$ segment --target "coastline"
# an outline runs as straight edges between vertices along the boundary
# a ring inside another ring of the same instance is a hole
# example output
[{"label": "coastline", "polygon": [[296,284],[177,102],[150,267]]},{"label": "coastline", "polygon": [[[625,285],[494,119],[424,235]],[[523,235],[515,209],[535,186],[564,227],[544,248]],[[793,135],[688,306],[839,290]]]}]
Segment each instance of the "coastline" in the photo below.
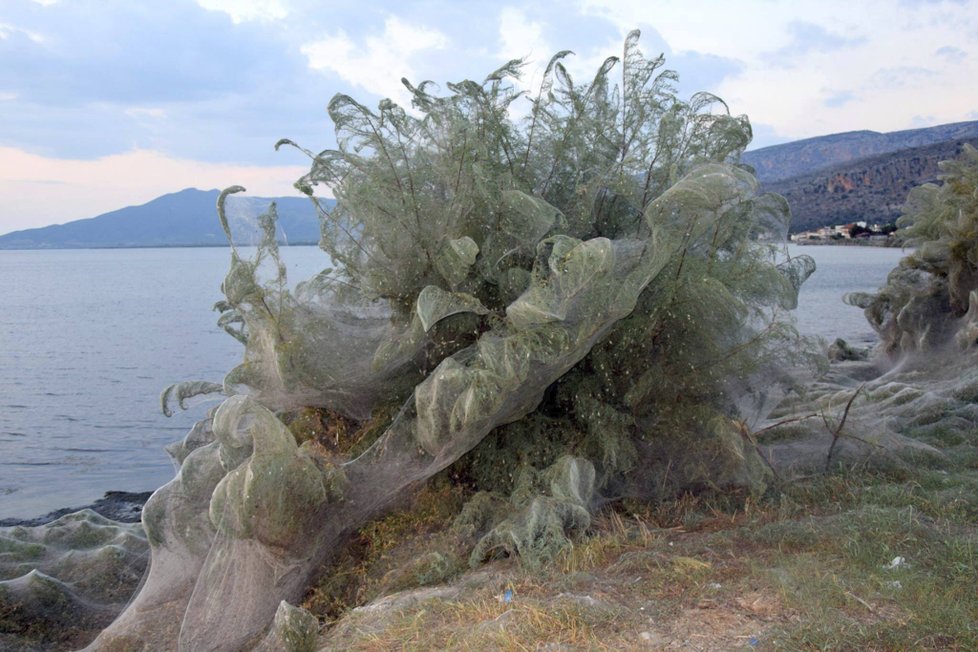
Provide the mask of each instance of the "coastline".
[{"label": "coastline", "polygon": [[848,239],[832,240],[834,239],[819,239],[817,240],[791,240],[790,243],[802,246],[839,246],[862,247],[887,248],[904,248],[903,242],[894,242],[890,240]]},{"label": "coastline", "polygon": [[135,523],[140,521],[143,506],[153,492],[139,492],[107,491],[103,497],[88,506],[62,508],[51,512],[45,515],[29,519],[5,518],[0,520],[0,527],[34,527],[44,525],[66,515],[89,509],[109,519],[123,523]]}]

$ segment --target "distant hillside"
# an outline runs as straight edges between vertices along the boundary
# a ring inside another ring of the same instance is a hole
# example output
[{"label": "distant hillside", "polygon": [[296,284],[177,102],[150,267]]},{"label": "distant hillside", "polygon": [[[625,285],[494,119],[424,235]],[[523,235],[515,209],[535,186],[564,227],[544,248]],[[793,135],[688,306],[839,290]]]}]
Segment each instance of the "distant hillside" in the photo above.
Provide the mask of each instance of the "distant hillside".
[{"label": "distant hillside", "polygon": [[893,222],[900,214],[908,193],[912,187],[937,180],[939,162],[959,156],[964,141],[978,147],[978,136],[967,139],[956,140],[907,149],[821,170],[817,172],[763,185],[763,190],[780,194],[787,199],[793,215],[791,231],[798,232],[829,225],[843,224],[863,220],[873,223]]},{"label": "distant hillside", "polygon": [[[785,195],[793,212],[792,233],[852,221],[887,222],[897,218],[910,188],[937,179],[937,162],[957,156],[964,141],[978,146],[978,120],[889,133],[856,131],[802,140],[746,152],[741,159],[755,168],[763,190]],[[157,198],[143,205],[125,208],[91,218],[48,227],[19,231],[0,236],[0,249],[130,247],[225,245],[225,238],[217,220],[215,206],[219,192],[189,189]],[[315,209],[305,197],[276,198],[279,217],[279,241],[294,244],[311,244],[319,241],[320,231]],[[273,199],[233,196],[228,199],[228,215],[236,243],[257,242],[257,218]],[[325,200],[330,207],[334,200]]]},{"label": "distant hillside", "polygon": [[754,167],[758,178],[763,183],[778,181],[813,173],[824,168],[838,169],[845,164],[880,155],[944,142],[978,138],[978,121],[949,124],[926,128],[885,133],[869,131],[856,131],[811,138],[763,148],[745,153],[742,157],[742,161]]},{"label": "distant hillside", "polygon": [[[226,245],[226,239],[220,227],[216,212],[217,190],[188,189],[162,196],[142,205],[127,207],[94,217],[46,227],[17,231],[0,236],[0,249],[77,248],[185,246]],[[276,201],[278,216],[278,240],[293,244],[313,244],[319,242],[320,232],[316,209],[307,198],[291,197],[269,199],[234,195],[227,200],[227,211],[230,225],[236,242],[247,244],[258,242],[257,217],[264,212],[272,201]],[[325,200],[329,206],[334,200]]]}]

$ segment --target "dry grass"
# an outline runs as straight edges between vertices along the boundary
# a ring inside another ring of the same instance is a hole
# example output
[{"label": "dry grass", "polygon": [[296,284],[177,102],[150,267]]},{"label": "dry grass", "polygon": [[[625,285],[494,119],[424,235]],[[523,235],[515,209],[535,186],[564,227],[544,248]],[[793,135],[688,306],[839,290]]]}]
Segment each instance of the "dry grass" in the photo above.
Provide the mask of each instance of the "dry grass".
[{"label": "dry grass", "polygon": [[[457,576],[441,588],[414,590],[421,583],[402,574],[401,591],[375,610],[352,610],[321,637],[326,649],[379,650],[739,650],[978,650],[978,474],[974,444],[960,447],[944,467],[828,475],[777,488],[761,498],[724,495],[688,495],[654,506],[621,504],[595,517],[591,532],[542,571],[532,575],[511,558]],[[447,485],[426,490],[412,508],[368,528],[373,568],[361,577],[388,577],[388,582],[373,580],[374,596],[389,591],[391,568],[411,565],[410,557],[446,544],[439,536],[462,499]],[[964,433],[966,442],[978,442],[978,432]]]}]

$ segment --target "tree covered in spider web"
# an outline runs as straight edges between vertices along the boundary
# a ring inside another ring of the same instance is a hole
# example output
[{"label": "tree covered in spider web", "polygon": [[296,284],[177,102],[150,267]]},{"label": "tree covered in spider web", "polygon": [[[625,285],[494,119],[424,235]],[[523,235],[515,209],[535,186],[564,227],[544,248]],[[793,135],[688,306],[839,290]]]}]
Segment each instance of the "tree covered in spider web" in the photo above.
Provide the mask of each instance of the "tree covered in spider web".
[{"label": "tree covered in spider web", "polygon": [[[815,268],[809,257],[786,258],[783,248],[790,216],[783,198],[758,193],[756,179],[737,159],[751,137],[749,123],[711,94],[678,99],[675,74],[641,53],[636,31],[626,38],[623,58],[609,57],[586,84],[571,79],[562,51],[549,60],[539,89],[526,95],[517,84],[523,64],[513,60],[480,82],[410,85],[411,111],[385,99],[375,111],[342,94],[329,103],[338,147],[313,155],[311,170],[296,185],[312,197],[317,186],[328,186],[338,202],[332,211],[321,210],[322,245],[334,265],[290,292],[274,239],[274,208],[264,220],[266,238],[252,260],[233,249],[219,322],[245,344],[244,362],[229,373],[221,390],[233,396],[171,452],[181,466],[177,478],[154,495],[143,513],[154,557],[144,589],[104,637],[135,636],[195,649],[253,644],[271,621],[293,617],[281,600],[296,600],[348,532],[380,514],[399,494],[449,467],[481,491],[461,519],[480,531],[472,562],[504,547],[532,564],[542,563],[588,522],[590,510],[603,495],[652,496],[690,486],[757,486],[765,471],[743,435],[772,404],[805,354],[788,316],[802,282]],[[309,406],[326,408],[339,419],[374,422],[375,439],[343,457],[294,437],[279,417]],[[193,382],[172,388],[165,397],[184,399],[215,386]]]},{"label": "tree covered in spider web", "polygon": [[[543,411],[565,413],[567,425],[585,436],[564,451],[589,450],[603,471],[618,472],[635,462],[635,441],[675,439],[688,454],[686,438],[708,434],[710,456],[744,462],[734,420],[756,417],[767,403],[765,392],[785,379],[786,362],[801,351],[785,311],[793,307],[798,287],[815,267],[807,256],[778,264],[790,214],[782,197],[758,194],[754,178],[736,162],[752,136],[745,116],[731,116],[721,99],[703,92],[684,102],[676,96],[676,74],[664,68],[664,59],[644,57],[635,31],[626,40],[623,58],[608,57],[588,84],[575,83],[564,64],[568,51],[557,53],[546,66],[540,87],[531,95],[518,89],[523,62],[513,60],[483,80],[448,84],[444,96],[431,82],[410,85],[414,111],[408,112],[388,99],[374,112],[346,95],[336,95],[328,108],[336,128],[338,148],[312,155],[313,167],[296,185],[310,195],[318,184],[333,189],[337,209],[322,215],[322,245],[338,266],[329,280],[344,298],[377,300],[388,306],[398,334],[374,349],[374,370],[393,362],[421,377],[444,358],[473,345],[484,332],[513,326],[506,309],[549,271],[547,259],[566,242],[599,238],[624,241],[657,238],[671,252],[663,270],[640,294],[635,309],[549,392]],[[695,477],[705,483],[730,480],[714,468],[693,469],[686,460],[680,483]],[[662,454],[657,442],[645,454]]]},{"label": "tree covered in spider web", "polygon": [[911,190],[898,223],[905,245],[916,248],[891,271],[883,288],[876,294],[852,293],[844,297],[848,303],[864,308],[868,321],[880,335],[882,351],[895,359],[906,354],[935,352],[953,341],[962,349],[973,349],[978,341],[978,150],[964,143],[959,158],[941,162],[940,184],[926,184]]}]

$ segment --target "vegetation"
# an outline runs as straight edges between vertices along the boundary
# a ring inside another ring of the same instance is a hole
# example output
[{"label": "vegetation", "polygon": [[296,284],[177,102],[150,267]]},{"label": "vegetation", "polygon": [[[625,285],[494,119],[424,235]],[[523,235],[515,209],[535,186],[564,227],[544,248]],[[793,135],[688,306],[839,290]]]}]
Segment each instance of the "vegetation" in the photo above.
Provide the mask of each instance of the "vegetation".
[{"label": "vegetation", "polygon": [[[533,649],[563,645],[572,649],[829,650],[969,650],[978,645],[978,600],[972,587],[978,578],[978,500],[978,429],[958,432],[941,469],[921,467],[885,472],[853,470],[814,477],[768,490],[763,496],[688,493],[654,504],[621,505],[598,512],[587,535],[544,568],[532,572],[511,560],[494,562],[489,572],[470,571],[437,588],[405,585],[371,609],[348,611],[323,639],[329,649]],[[414,543],[404,540],[365,564],[380,568]],[[396,522],[429,513],[426,500],[393,518]]]},{"label": "vegetation", "polygon": [[[541,87],[529,98],[514,83],[523,64],[514,60],[479,82],[448,84],[449,96],[437,96],[430,82],[412,86],[413,113],[385,100],[376,112],[341,94],[329,104],[340,148],[313,155],[313,168],[296,186],[311,195],[316,185],[326,184],[338,198],[335,209],[323,215],[323,246],[337,266],[304,285],[294,298],[282,289],[282,274],[273,269],[278,286],[262,290],[261,298],[235,295],[231,281],[255,288],[254,267],[237,260],[226,285],[225,323],[244,324],[248,361],[228,378],[259,390],[264,403],[283,409],[319,405],[358,420],[394,400],[418,411],[437,409],[469,423],[485,418],[493,425],[453,446],[452,460],[479,443],[458,465],[455,475],[479,490],[507,496],[517,489],[525,506],[547,491],[535,477],[569,453],[592,465],[598,487],[616,495],[668,495],[685,486],[763,485],[764,468],[741,439],[739,421],[763,416],[771,392],[805,353],[787,317],[800,284],[814,268],[806,257],[777,264],[788,225],[787,207],[778,196],[756,194],[756,181],[735,161],[751,137],[747,119],[730,116],[721,100],[706,93],[682,102],[674,93],[675,74],[641,54],[637,31],[626,40],[624,58],[608,58],[588,84],[575,83],[562,63],[569,52],[558,53],[548,64]],[[524,386],[526,372],[499,360],[503,340],[544,364],[543,349],[573,353],[564,366]],[[460,396],[435,397],[428,386],[450,370],[473,366],[472,357],[488,356],[490,372]],[[625,278],[610,279],[623,264],[635,271],[617,301],[613,318],[570,336],[553,330],[556,324],[579,326],[609,310],[586,294],[618,291]],[[366,310],[380,310],[383,324],[374,337],[337,338],[340,305],[362,323]],[[515,382],[533,397],[514,410],[505,404]],[[418,427],[456,428],[440,418],[419,420]],[[445,432],[418,433],[418,439],[444,438]]]},{"label": "vegetation", "polygon": [[[917,246],[877,296],[860,298],[889,352],[932,351],[953,341],[967,351],[924,388],[919,368],[874,379],[879,369],[840,346],[841,368],[782,402],[799,366],[816,361],[787,316],[813,262],[782,257],[789,216],[783,198],[762,194],[737,156],[750,140],[750,125],[713,96],[675,97],[675,75],[640,53],[637,32],[627,37],[623,59],[608,58],[588,84],[575,83],[557,53],[535,95],[518,90],[519,61],[510,62],[481,82],[459,81],[440,96],[429,82],[412,86],[413,112],[384,100],[376,113],[342,94],[330,103],[339,148],[311,155],[313,168],[296,184],[307,194],[328,183],[338,203],[322,216],[322,246],[336,265],[290,291],[277,247],[274,206],[262,221],[263,241],[253,259],[233,247],[219,323],[245,345],[245,360],[219,385],[189,382],[167,389],[163,404],[219,391],[232,395],[170,452],[181,470],[147,502],[142,518],[153,558],[144,584],[120,617],[95,640],[94,649],[316,649],[319,623],[332,625],[327,645],[340,649],[537,649],[543,644],[591,649],[676,645],[709,649],[971,649],[978,646],[976,580],[978,432],[973,408],[978,392],[973,352],[978,338],[978,151],[945,166],[945,185],[914,192],[901,227]],[[224,202],[234,187],[219,198],[219,216],[230,240]],[[758,426],[771,413],[781,421]]]},{"label": "vegetation", "polygon": [[[768,472],[749,437],[749,425],[773,407],[797,364],[810,360],[787,316],[814,264],[806,257],[784,259],[789,211],[780,196],[758,194],[756,179],[736,161],[751,137],[747,118],[731,116],[720,99],[703,93],[684,101],[675,96],[675,74],[641,53],[636,31],[626,38],[623,58],[609,57],[587,84],[575,82],[564,65],[566,50],[551,58],[538,91],[528,96],[517,85],[522,63],[511,61],[481,82],[449,83],[443,96],[428,82],[412,86],[412,112],[385,99],[376,112],[341,94],[328,105],[339,147],[311,156],[313,168],[296,185],[307,194],[326,183],[338,202],[322,215],[322,242],[335,266],[289,291],[275,238],[275,208],[263,218],[264,239],[250,260],[233,246],[220,324],[245,345],[245,361],[224,380],[228,400],[173,453],[183,467],[175,480],[152,496],[143,513],[153,557],[149,578],[134,602],[100,641],[143,635],[149,645],[248,647],[275,617],[267,641],[304,638],[308,624],[281,600],[299,600],[316,574],[333,572],[351,532],[377,519],[407,492],[440,473],[472,495],[457,524],[469,539],[471,565],[511,554],[533,569],[551,562],[588,528],[594,508],[609,497],[648,500],[697,486],[762,491]],[[214,385],[187,382],[166,391],[163,403],[218,389]],[[433,579],[455,569],[453,558],[442,556],[418,567],[415,574]],[[217,201],[221,224],[232,240],[224,205],[231,187]]]},{"label": "vegetation", "polygon": [[[653,623],[726,602],[753,614],[740,625],[763,630],[767,639],[737,629],[750,645],[894,647],[889,605],[918,645],[967,647],[975,643],[970,597],[942,618],[928,610],[925,595],[956,597],[973,581],[974,537],[958,517],[969,509],[946,494],[899,495],[885,474],[908,473],[906,460],[888,457],[873,475],[822,476],[848,465],[856,452],[886,450],[903,435],[853,432],[865,424],[873,405],[930,436],[951,423],[928,393],[895,382],[832,389],[809,400],[821,406],[807,416],[783,413],[787,425],[809,432],[821,412],[826,431],[797,442],[783,429],[756,428],[792,385],[799,364],[815,364],[788,318],[800,285],[814,269],[811,259],[786,259],[787,207],[779,196],[757,194],[757,182],[737,158],[751,138],[746,117],[732,117],[718,98],[701,93],[683,102],[661,58],[647,60],[630,34],[622,58],[605,61],[589,84],[576,84],[562,63],[568,52],[550,60],[539,91],[526,97],[515,82],[522,66],[517,60],[478,82],[451,83],[443,96],[430,83],[407,84],[414,111],[381,102],[377,113],[341,94],[330,103],[338,149],[311,154],[313,168],[296,185],[310,195],[327,183],[338,203],[322,215],[322,246],[336,265],[290,291],[275,240],[275,207],[262,219],[265,238],[252,260],[233,247],[220,323],[245,345],[245,362],[229,374],[220,390],[232,395],[173,454],[183,464],[178,476],[147,503],[143,518],[154,556],[148,579],[131,606],[97,641],[107,647],[134,637],[151,646],[201,648],[312,644],[314,619],[288,603],[303,600],[322,620],[333,621],[352,607],[399,589],[434,585],[485,563],[514,563],[508,586],[489,588],[486,574],[461,598],[464,584],[384,600],[452,595],[405,621],[377,619],[373,608],[371,647],[389,646],[382,629],[404,644],[524,647],[534,640],[591,647],[625,642],[613,629],[639,616],[625,606],[644,597]],[[978,295],[959,292],[974,276],[968,166],[948,166],[949,178],[912,223],[927,242],[913,261],[946,290],[953,320],[978,318]],[[794,483],[780,473],[772,484],[772,451],[816,452],[819,473]],[[920,483],[938,449],[921,444],[902,447],[917,460]],[[173,387],[164,397],[178,400],[219,388],[195,382]],[[330,639],[347,646],[355,612],[345,615]],[[613,581],[600,596],[584,576],[601,568]],[[814,604],[820,615],[799,625],[789,617]],[[968,408],[956,397],[953,424],[968,423]],[[843,396],[844,412],[833,425],[828,407]],[[653,642],[661,633],[643,623],[638,638]],[[917,285],[908,302],[937,300]],[[972,483],[971,466],[959,467],[961,487]],[[405,533],[432,535],[425,550]],[[758,616],[777,626],[755,628]]]},{"label": "vegetation", "polygon": [[917,248],[889,274],[886,286],[876,295],[853,294],[846,297],[849,302],[865,309],[868,320],[880,335],[884,350],[893,356],[937,349],[954,339],[963,350],[978,342],[978,150],[966,143],[959,159],[941,162],[941,185],[929,184],[913,189],[908,197],[904,214],[898,222],[906,245]]},{"label": "vegetation", "polygon": [[[468,587],[464,594],[414,593],[420,605],[393,606],[369,638],[355,634],[362,618],[356,610],[329,636],[332,644],[353,649],[380,649],[398,639],[410,648],[438,645],[464,649],[535,649],[546,644],[586,649],[682,646],[700,649],[971,649],[978,645],[978,604],[972,590],[978,572],[975,487],[978,482],[978,432],[974,415],[976,395],[973,268],[976,189],[973,151],[966,150],[961,161],[945,163],[945,185],[926,188],[913,194],[901,226],[919,249],[896,269],[881,296],[893,291],[903,269],[927,269],[926,283],[901,288],[907,309],[895,322],[919,333],[939,326],[933,339],[915,341],[903,351],[929,354],[852,392],[823,381],[829,402],[843,401],[846,415],[866,387],[849,426],[843,416],[831,430],[824,472],[774,483],[760,498],[734,492],[686,494],[653,503],[622,502],[598,515],[586,536],[540,570],[497,566],[491,578],[472,576],[455,583]],[[892,451],[879,444],[872,423],[881,421],[935,450],[918,448],[880,465]],[[860,442],[870,449],[870,457],[830,468],[831,453],[842,437]],[[937,295],[944,309],[915,315],[915,303]],[[765,433],[765,441],[789,436],[783,426]],[[870,362],[843,381],[849,383],[873,367]],[[950,359],[942,353],[947,345],[955,348]],[[955,307],[954,295],[970,298]],[[517,597],[507,603],[505,590]]]}]

